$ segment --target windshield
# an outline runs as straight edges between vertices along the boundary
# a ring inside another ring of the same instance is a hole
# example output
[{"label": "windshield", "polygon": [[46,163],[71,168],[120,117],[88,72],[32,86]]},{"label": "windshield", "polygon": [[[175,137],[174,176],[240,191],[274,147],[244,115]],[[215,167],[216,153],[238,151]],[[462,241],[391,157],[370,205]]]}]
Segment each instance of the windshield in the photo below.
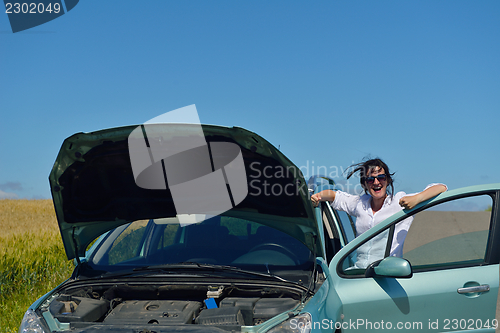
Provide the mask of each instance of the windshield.
[{"label": "windshield", "polygon": [[109,232],[90,255],[88,263],[91,267],[100,271],[119,271],[141,267],[189,262],[208,264],[234,266],[239,268],[277,275],[301,271],[305,273],[311,270],[315,259],[313,253],[303,243],[291,236],[276,229],[257,222],[229,216],[216,216],[204,220],[199,223],[186,224],[182,218],[183,225],[177,217],[160,219],[140,220],[121,226]]}]

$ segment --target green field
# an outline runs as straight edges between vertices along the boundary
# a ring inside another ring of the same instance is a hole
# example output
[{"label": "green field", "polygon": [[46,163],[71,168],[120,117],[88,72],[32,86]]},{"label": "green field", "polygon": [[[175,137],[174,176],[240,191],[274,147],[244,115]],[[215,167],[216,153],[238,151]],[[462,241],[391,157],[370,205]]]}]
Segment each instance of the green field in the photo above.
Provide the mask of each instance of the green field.
[{"label": "green field", "polygon": [[24,313],[35,300],[62,282],[70,276],[73,269],[73,262],[67,260],[57,225],[54,209],[51,200],[0,200],[0,332],[17,332]]}]

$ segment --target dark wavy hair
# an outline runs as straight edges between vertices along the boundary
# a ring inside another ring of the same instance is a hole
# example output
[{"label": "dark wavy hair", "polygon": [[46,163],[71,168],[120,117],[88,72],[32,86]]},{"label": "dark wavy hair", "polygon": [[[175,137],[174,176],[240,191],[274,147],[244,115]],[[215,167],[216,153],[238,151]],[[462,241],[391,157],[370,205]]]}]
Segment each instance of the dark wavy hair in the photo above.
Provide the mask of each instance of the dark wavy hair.
[{"label": "dark wavy hair", "polygon": [[348,179],[353,175],[359,172],[360,183],[365,192],[368,193],[368,190],[365,184],[367,173],[374,168],[378,167],[384,170],[387,178],[387,188],[391,187],[389,194],[392,196],[394,192],[393,177],[394,173],[390,173],[389,168],[386,163],[379,158],[370,159],[350,166],[347,170],[352,169],[348,174],[347,179]]}]

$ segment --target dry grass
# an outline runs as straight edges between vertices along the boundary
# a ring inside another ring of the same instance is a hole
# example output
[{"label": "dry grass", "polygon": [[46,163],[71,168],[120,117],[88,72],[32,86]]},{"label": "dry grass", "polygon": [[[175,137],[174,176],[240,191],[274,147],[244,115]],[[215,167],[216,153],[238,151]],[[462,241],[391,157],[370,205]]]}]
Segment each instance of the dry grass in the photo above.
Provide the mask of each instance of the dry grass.
[{"label": "dry grass", "polygon": [[41,233],[49,232],[50,233],[59,233],[56,217],[53,205],[51,200],[15,200],[5,199],[0,201],[0,238],[8,238],[14,235],[21,234],[26,232]]},{"label": "dry grass", "polygon": [[56,286],[70,276],[73,268],[72,262],[66,259],[54,211],[52,200],[0,200],[0,332],[17,332],[21,320],[28,307],[38,298]]}]

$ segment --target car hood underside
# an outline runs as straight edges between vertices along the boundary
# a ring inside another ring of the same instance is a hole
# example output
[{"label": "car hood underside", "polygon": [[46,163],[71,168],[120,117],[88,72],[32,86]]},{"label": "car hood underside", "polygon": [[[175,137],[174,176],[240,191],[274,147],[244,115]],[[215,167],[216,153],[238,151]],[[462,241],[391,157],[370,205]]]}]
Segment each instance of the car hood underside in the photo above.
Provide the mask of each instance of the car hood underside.
[{"label": "car hood underside", "polygon": [[[154,153],[153,147],[167,147],[175,152],[171,168],[181,170],[197,164],[196,160],[186,164],[186,155],[178,148],[179,142],[194,141],[196,126],[187,124],[152,124],[117,128],[88,133],[75,134],[64,141],[49,178],[58,221],[68,259],[84,256],[85,250],[91,242],[106,231],[135,220],[174,217],[179,215],[179,205],[173,198],[174,184],[168,174],[163,175],[170,180],[158,185],[136,175],[132,147],[140,141],[132,140],[134,134],[148,133],[145,146]],[[241,128],[231,128],[203,125],[203,135],[208,147],[212,170],[225,169],[226,184],[232,184],[236,182],[231,177],[231,167],[225,168],[223,164],[237,156],[243,161],[244,178],[239,184],[245,184],[246,195],[237,196],[233,188],[233,206],[223,214],[238,217],[257,218],[265,224],[289,234],[299,240],[318,256],[322,255],[321,245],[317,243],[318,227],[315,221],[306,185],[299,169],[271,144],[256,134]],[[198,208],[194,205],[184,207],[183,213],[194,214],[210,214],[206,208]],[[165,173],[167,163],[163,160],[151,166],[140,166],[144,168],[150,167]],[[189,152],[198,159],[202,154],[199,146]],[[190,191],[186,196],[195,196],[198,191]],[[211,192],[205,192],[198,195],[211,196]],[[196,177],[203,176],[198,169]],[[215,147],[222,147],[217,152]],[[204,202],[201,196],[199,202]]]}]

